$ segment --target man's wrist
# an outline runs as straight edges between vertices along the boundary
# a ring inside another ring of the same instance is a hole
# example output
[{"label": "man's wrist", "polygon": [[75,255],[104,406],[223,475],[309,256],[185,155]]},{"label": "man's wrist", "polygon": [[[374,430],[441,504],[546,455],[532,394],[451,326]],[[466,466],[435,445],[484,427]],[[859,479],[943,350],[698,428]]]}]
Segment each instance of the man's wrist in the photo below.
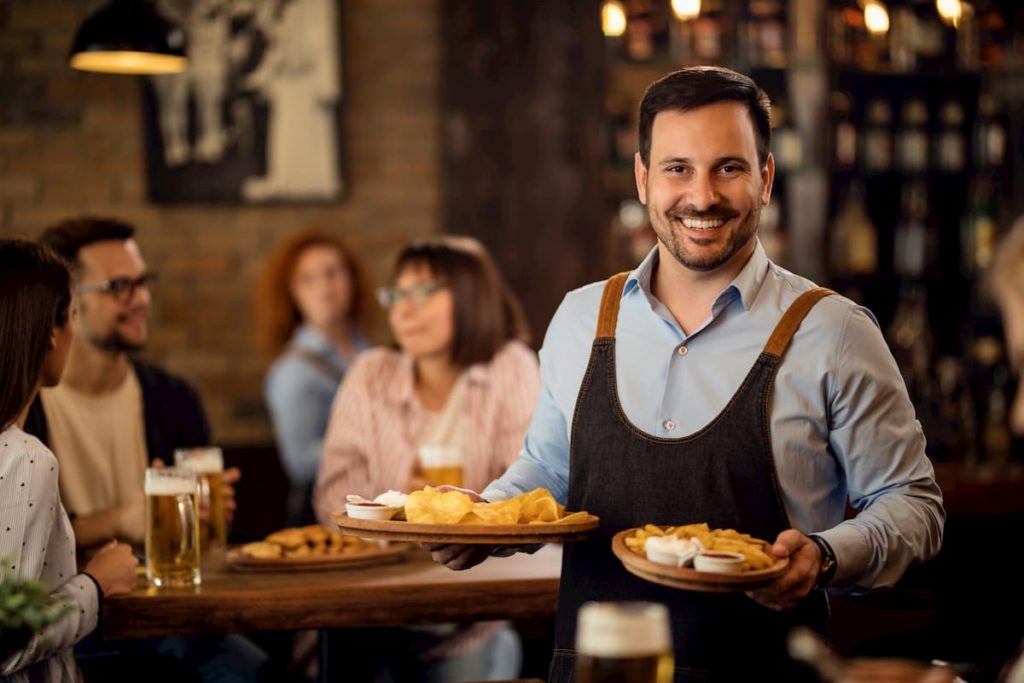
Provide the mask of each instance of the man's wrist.
[{"label": "man's wrist", "polygon": [[836,574],[837,566],[836,555],[830,544],[823,537],[816,535],[810,535],[809,538],[819,549],[821,558],[818,569],[818,574],[815,583],[815,588],[826,588],[831,582]]}]

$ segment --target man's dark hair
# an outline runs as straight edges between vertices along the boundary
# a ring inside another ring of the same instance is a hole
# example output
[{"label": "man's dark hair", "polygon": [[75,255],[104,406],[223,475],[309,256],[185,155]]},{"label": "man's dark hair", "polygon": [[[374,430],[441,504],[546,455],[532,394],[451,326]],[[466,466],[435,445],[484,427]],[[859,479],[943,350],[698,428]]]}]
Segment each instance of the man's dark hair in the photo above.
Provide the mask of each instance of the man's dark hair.
[{"label": "man's dark hair", "polygon": [[71,264],[77,266],[79,252],[86,246],[103,241],[118,240],[126,240],[133,237],[135,230],[132,225],[114,218],[89,216],[80,216],[63,221],[45,230],[40,236],[38,241],[49,247]]},{"label": "man's dark hair", "polygon": [[0,394],[0,432],[12,424],[34,396],[48,351],[53,328],[68,325],[71,277],[66,265],[53,251],[42,245],[22,240],[0,240],[0,350],[0,376],[4,389]]},{"label": "man's dark hair", "polygon": [[669,74],[651,84],[647,89],[640,105],[639,122],[639,150],[644,167],[650,168],[651,136],[654,119],[658,113],[668,110],[684,112],[720,102],[738,102],[746,105],[754,128],[759,166],[764,168],[770,148],[770,100],[764,91],[749,77],[726,68],[714,66],[701,66],[683,69]]}]

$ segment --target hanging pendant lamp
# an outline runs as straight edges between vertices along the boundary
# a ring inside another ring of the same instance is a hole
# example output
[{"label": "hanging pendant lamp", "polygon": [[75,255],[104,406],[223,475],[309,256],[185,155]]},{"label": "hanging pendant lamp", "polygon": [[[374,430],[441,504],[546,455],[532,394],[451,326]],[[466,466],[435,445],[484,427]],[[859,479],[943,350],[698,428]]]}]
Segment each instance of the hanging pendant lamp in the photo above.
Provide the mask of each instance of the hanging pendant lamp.
[{"label": "hanging pendant lamp", "polygon": [[160,16],[150,0],[111,0],[83,22],[75,37],[69,60],[71,68],[87,71],[120,74],[165,74],[183,72],[187,66],[184,33],[179,27]]}]

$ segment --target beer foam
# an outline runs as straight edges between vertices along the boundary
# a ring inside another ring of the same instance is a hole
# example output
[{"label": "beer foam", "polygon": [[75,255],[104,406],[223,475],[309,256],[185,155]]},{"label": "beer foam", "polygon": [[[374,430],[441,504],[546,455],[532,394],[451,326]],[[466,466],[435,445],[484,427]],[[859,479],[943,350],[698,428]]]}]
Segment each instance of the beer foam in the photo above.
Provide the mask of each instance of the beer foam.
[{"label": "beer foam", "polygon": [[197,490],[197,484],[195,480],[186,477],[178,476],[170,476],[152,475],[153,470],[147,470],[145,484],[145,495],[167,496],[189,494],[195,494]]},{"label": "beer foam", "polygon": [[177,462],[177,465],[201,474],[209,474],[218,473],[223,471],[223,456],[220,448],[206,448],[202,449],[196,449],[189,451],[187,457]]},{"label": "beer foam", "polygon": [[420,462],[423,467],[431,468],[450,467],[459,466],[463,464],[463,458],[460,449],[452,447],[438,446],[421,446],[419,450],[419,456]]},{"label": "beer foam", "polygon": [[672,646],[667,607],[656,603],[636,602],[588,602],[579,609],[576,639],[576,649],[579,654],[600,657],[628,657],[657,655],[672,652]]}]

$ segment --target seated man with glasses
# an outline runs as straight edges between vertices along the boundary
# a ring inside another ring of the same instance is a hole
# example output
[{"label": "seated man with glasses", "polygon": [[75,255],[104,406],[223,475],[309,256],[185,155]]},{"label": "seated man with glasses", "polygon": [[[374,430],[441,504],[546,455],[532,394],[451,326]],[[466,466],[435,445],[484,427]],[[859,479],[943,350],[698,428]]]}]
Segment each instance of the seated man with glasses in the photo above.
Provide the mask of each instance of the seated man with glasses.
[{"label": "seated man with glasses", "polygon": [[[71,308],[77,327],[60,385],[42,390],[30,410],[24,429],[50,447],[60,463],[59,487],[62,500],[72,519],[77,546],[86,552],[116,537],[140,547],[145,535],[144,470],[154,462],[172,463],[174,449],[210,445],[210,428],[197,391],[184,380],[128,354],[141,350],[148,340],[148,317],[155,274],[147,270],[131,225],[112,218],[77,217],[47,228],[39,239],[69,262],[75,282]],[[76,647],[76,657],[93,680],[115,680],[107,669],[113,657],[177,656],[195,667],[202,681],[236,682],[260,680],[267,656],[249,641],[239,636],[208,638],[163,638],[107,644],[91,636]],[[224,471],[226,507],[229,517],[234,511],[234,484],[240,478],[237,468]]]},{"label": "seated man with glasses", "polygon": [[148,338],[148,317],[155,274],[148,271],[130,225],[114,219],[85,217],[67,220],[45,231],[39,240],[68,260],[76,276],[73,307],[78,329],[61,384],[41,392],[32,408],[25,428],[51,447],[60,461],[60,490],[63,501],[71,515],[79,548],[90,548],[116,537],[140,546],[144,539],[144,470],[154,459],[170,462],[174,449],[209,445],[210,430],[199,396],[189,384],[159,368],[128,356],[144,347]]}]

